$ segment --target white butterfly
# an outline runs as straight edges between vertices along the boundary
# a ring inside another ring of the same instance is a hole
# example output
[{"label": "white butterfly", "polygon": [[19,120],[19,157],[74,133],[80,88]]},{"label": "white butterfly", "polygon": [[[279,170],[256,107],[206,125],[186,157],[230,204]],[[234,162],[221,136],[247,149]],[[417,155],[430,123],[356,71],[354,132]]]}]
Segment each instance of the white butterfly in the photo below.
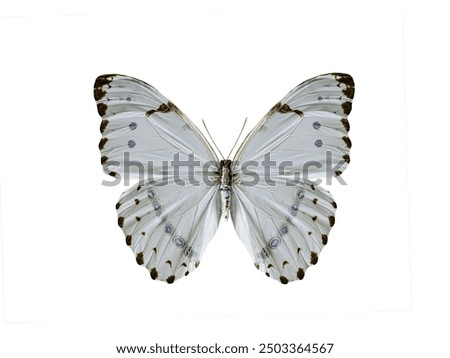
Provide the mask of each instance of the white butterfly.
[{"label": "white butterfly", "polygon": [[[352,143],[347,135],[349,128],[347,117],[351,110],[355,84],[350,74],[332,73],[312,78],[297,86],[275,105],[249,134],[238,150],[233,160],[219,160],[212,147],[198,129],[174,104],[145,82],[123,75],[111,74],[99,76],[94,84],[94,95],[102,121],[100,128],[103,137],[100,142],[101,162],[106,173],[118,179],[128,175],[142,179],[122,194],[117,204],[118,222],[126,237],[126,243],[135,253],[137,263],[148,268],[151,278],[171,283],[193,271],[199,265],[201,256],[217,229],[222,214],[227,219],[230,213],[236,230],[253,259],[256,268],[284,284],[304,277],[306,268],[317,263],[319,253],[328,241],[328,234],[335,221],[336,204],[330,193],[317,185],[311,184],[311,179],[324,178],[330,169],[338,177],[350,162],[349,151]],[[300,180],[294,181],[293,173],[303,174]]]}]

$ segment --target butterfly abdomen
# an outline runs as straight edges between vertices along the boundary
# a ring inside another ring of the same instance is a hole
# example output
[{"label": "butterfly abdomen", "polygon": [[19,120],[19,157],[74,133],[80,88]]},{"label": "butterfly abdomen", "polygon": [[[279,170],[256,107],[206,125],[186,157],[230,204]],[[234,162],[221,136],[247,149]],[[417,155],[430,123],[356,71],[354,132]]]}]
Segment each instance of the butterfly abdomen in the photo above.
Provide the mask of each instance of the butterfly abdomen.
[{"label": "butterfly abdomen", "polygon": [[228,221],[229,216],[231,201],[231,196],[232,174],[231,168],[232,160],[220,160],[220,190],[221,196],[222,216]]}]

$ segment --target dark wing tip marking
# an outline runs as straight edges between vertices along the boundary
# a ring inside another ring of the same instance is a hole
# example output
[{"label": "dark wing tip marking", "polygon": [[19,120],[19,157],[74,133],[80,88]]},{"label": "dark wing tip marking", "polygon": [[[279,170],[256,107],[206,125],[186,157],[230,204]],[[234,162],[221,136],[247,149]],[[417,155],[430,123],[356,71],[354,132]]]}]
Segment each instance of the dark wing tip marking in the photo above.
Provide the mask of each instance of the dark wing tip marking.
[{"label": "dark wing tip marking", "polygon": [[301,280],[303,279],[305,275],[305,271],[301,268],[299,268],[297,272],[297,277],[300,281]]},{"label": "dark wing tip marking", "polygon": [[288,104],[283,104],[282,106],[280,102],[279,106],[280,104],[279,109],[276,104],[275,107],[277,107],[277,108],[279,112],[284,114],[292,112],[295,113],[301,117],[304,115],[302,111],[297,109],[292,110]]},{"label": "dark wing tip marking", "polygon": [[119,217],[118,219],[118,223],[119,227],[123,228],[124,222],[124,217]]},{"label": "dark wing tip marking", "polygon": [[333,216],[329,216],[329,223],[331,227],[333,227],[335,223],[335,217]]},{"label": "dark wing tip marking", "polygon": [[313,265],[317,264],[318,260],[318,254],[315,252],[311,252],[310,259],[310,263]]},{"label": "dark wing tip marking", "polygon": [[108,157],[106,156],[102,156],[101,159],[101,163],[102,165],[106,163],[108,159]]},{"label": "dark wing tip marking", "polygon": [[101,134],[102,133],[104,132],[106,128],[109,123],[109,121],[105,119],[101,121],[100,130]]},{"label": "dark wing tip marking", "polygon": [[342,118],[341,120],[341,124],[342,123],[344,127],[347,132],[350,131],[350,126],[349,122],[347,118]]},{"label": "dark wing tip marking", "polygon": [[352,109],[352,103],[348,101],[347,102],[343,102],[341,106],[344,113],[344,114],[349,115]]},{"label": "dark wing tip marking", "polygon": [[254,264],[257,270],[258,268],[258,271],[260,267],[258,263],[255,262]]},{"label": "dark wing tip marking", "polygon": [[129,246],[131,245],[132,241],[132,235],[127,235],[126,238],[126,245]]},{"label": "dark wing tip marking", "polygon": [[322,243],[323,245],[327,245],[328,241],[328,238],[326,234],[322,234]]},{"label": "dark wing tip marking", "polygon": [[343,158],[346,163],[350,163],[350,158],[348,154],[344,154],[346,155],[343,155]]},{"label": "dark wing tip marking", "polygon": [[342,139],[345,143],[348,148],[351,148],[352,147],[352,143],[349,137],[345,136],[343,137],[342,138]]},{"label": "dark wing tip marking", "polygon": [[337,203],[333,201],[332,203],[331,201],[331,205],[333,206],[333,208],[337,209]]},{"label": "dark wing tip marking", "polygon": [[108,108],[108,106],[104,103],[98,103],[97,105],[97,109],[100,116],[103,117],[105,115]]},{"label": "dark wing tip marking", "polygon": [[286,284],[290,281],[284,276],[280,276],[280,281],[282,284]]},{"label": "dark wing tip marking", "polygon": [[200,265],[200,261],[197,261],[195,264],[195,268],[196,268]]},{"label": "dark wing tip marking", "polygon": [[335,174],[336,177],[341,175],[342,173],[342,171],[336,171]]},{"label": "dark wing tip marking", "polygon": [[117,211],[120,207],[121,205],[121,204],[119,201],[118,204],[117,202],[115,207]]},{"label": "dark wing tip marking", "polygon": [[155,267],[151,269],[150,274],[150,275],[153,280],[157,279],[158,275],[158,272]]},{"label": "dark wing tip marking", "polygon": [[172,284],[175,280],[175,276],[173,275],[169,276],[166,280],[166,281],[168,284]]},{"label": "dark wing tip marking", "polygon": [[98,77],[95,81],[94,86],[94,97],[96,101],[97,101],[101,100],[106,94],[106,92],[107,91],[103,90],[103,86],[108,85],[109,87],[109,85],[113,79],[114,75],[108,75],[110,74],[106,75],[102,75]]},{"label": "dark wing tip marking", "polygon": [[354,95],[354,83],[353,79],[350,75],[343,73],[335,73],[334,75],[339,84],[339,86],[342,84],[346,86],[346,88],[342,90],[343,94],[349,98],[349,99],[353,99]]},{"label": "dark wing tip marking", "polygon": [[105,137],[101,139],[98,146],[100,150],[102,150],[107,142],[108,142],[108,138]]},{"label": "dark wing tip marking", "polygon": [[116,177],[117,173],[113,171],[112,171],[107,174],[111,175],[109,176]]},{"label": "dark wing tip marking", "polygon": [[143,252],[138,252],[140,253],[137,253],[136,257],[136,261],[139,265],[143,265],[144,263],[144,257]]},{"label": "dark wing tip marking", "polygon": [[166,113],[170,112],[171,108],[170,110],[169,106],[164,103],[163,103],[156,109],[151,109],[147,111],[145,115],[148,117],[152,115],[153,113],[158,112]]}]

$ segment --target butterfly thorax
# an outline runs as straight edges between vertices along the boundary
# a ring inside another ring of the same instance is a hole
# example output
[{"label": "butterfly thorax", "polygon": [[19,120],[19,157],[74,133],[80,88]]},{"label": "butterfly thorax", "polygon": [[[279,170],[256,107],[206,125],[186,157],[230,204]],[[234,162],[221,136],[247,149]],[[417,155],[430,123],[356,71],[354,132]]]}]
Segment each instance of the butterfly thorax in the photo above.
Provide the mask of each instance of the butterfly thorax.
[{"label": "butterfly thorax", "polygon": [[232,175],[232,171],[231,169],[232,161],[228,159],[226,160],[220,160],[220,188],[221,198],[222,214],[225,219],[229,218],[230,207],[231,201],[231,195]]}]

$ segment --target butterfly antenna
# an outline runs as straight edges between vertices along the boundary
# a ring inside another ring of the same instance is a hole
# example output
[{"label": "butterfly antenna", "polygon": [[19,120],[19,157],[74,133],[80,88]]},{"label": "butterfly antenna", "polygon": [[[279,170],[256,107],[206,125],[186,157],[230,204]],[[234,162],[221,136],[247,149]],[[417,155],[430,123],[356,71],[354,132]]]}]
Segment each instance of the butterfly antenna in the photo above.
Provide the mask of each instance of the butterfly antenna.
[{"label": "butterfly antenna", "polygon": [[243,124],[242,128],[235,143],[234,144],[227,157],[227,159],[229,159],[231,154],[236,146],[242,134],[244,129],[247,122],[247,119],[249,118],[246,117]]},{"label": "butterfly antenna", "polygon": [[203,124],[211,140],[219,154],[221,155],[222,159],[226,159],[225,158],[220,150],[214,141],[208,129],[204,120],[202,119]]}]

